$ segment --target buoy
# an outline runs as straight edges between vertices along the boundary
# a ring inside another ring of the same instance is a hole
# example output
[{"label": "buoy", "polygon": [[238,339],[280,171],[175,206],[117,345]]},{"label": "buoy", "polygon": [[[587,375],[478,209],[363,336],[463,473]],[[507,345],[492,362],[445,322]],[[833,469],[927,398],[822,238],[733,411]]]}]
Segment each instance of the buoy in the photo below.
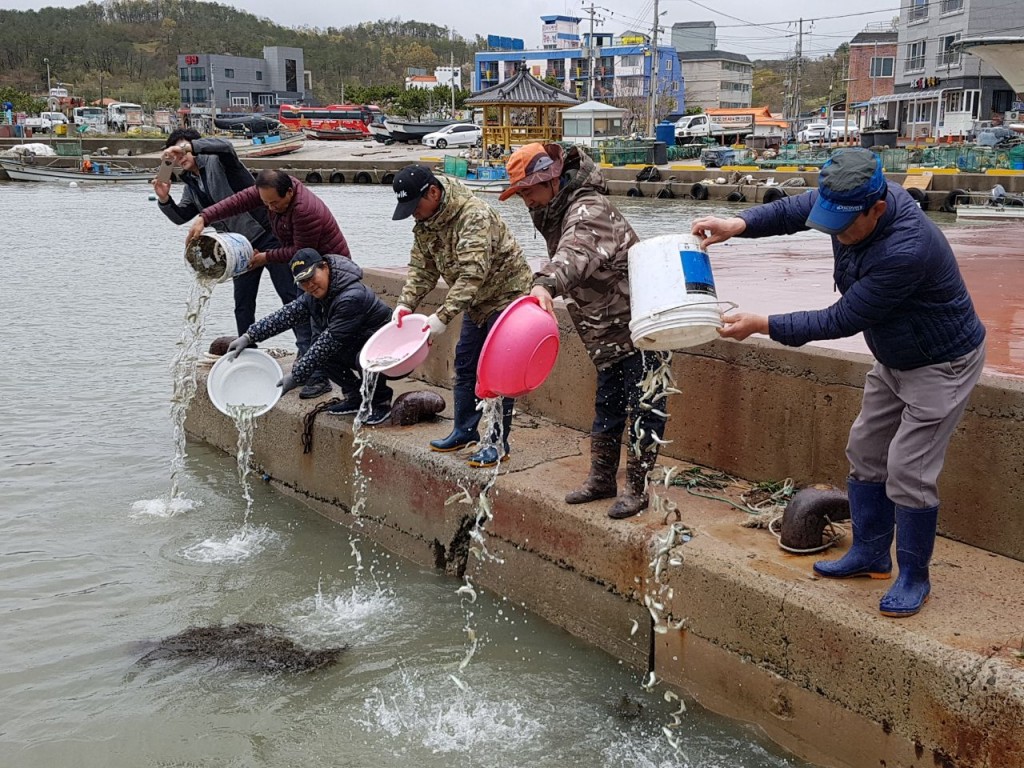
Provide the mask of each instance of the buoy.
[{"label": "buoy", "polygon": [[305,183],[310,184],[318,184],[322,183],[323,179],[320,173],[316,171],[312,171],[307,173],[305,179]]},{"label": "buoy", "polygon": [[692,184],[690,190],[690,194],[693,199],[700,200],[707,200],[709,193],[707,186],[699,182]]},{"label": "buoy", "polygon": [[762,200],[763,203],[771,203],[787,196],[784,190],[777,186],[772,186],[765,190]]},{"label": "buoy", "polygon": [[[158,199],[156,195],[152,193],[148,196],[148,201],[155,201]],[[71,181],[72,185],[77,185],[77,183],[76,182],[72,182]]]},{"label": "buoy", "polygon": [[78,183],[76,181],[72,181],[69,183],[69,187],[73,188],[77,188],[78,187]]}]

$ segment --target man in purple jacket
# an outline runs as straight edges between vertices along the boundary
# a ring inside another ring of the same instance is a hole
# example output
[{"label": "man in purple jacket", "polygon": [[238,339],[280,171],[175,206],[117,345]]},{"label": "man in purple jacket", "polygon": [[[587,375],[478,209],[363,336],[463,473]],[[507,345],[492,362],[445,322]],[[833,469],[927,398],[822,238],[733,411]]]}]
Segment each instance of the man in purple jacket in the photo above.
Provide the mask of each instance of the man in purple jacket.
[{"label": "man in purple jacket", "polygon": [[731,219],[709,217],[696,220],[691,229],[707,246],[734,237],[758,237],[788,234],[813,228],[831,235],[835,261],[834,280],[843,297],[826,309],[769,316],[736,313],[723,317],[722,337],[741,340],[757,332],[790,346],[862,333],[877,361],[865,379],[862,409],[851,429],[846,452],[851,468],[847,484],[854,540],[850,549],[839,561],[818,561],[813,568],[818,575],[833,578],[864,576],[888,580],[892,567],[890,551],[895,529],[898,578],[879,603],[882,615],[900,617],[916,614],[930,594],[929,567],[935,538],[939,505],[937,483],[947,447],[984,365],[984,331],[947,240],[902,187],[887,182],[878,157],[864,148],[837,151],[821,169],[818,190],[750,209]]},{"label": "man in purple jacket", "polygon": [[268,210],[271,227],[282,247],[254,253],[252,267],[263,266],[267,263],[287,263],[300,248],[312,248],[317,251],[351,258],[348,246],[337,222],[325,203],[297,179],[279,170],[263,170],[258,175],[254,186],[243,190],[203,210],[189,232],[189,241],[200,234],[204,227],[222,219],[264,207]]},{"label": "man in purple jacket", "polygon": [[[309,247],[322,254],[332,254],[351,258],[347,243],[333,215],[324,203],[297,179],[279,170],[263,170],[257,176],[255,185],[242,190],[202,210],[189,232],[188,242],[200,235],[205,227],[223,219],[266,207],[272,230],[281,247],[255,252],[249,268],[255,269],[270,263],[287,264],[298,250]],[[313,397],[330,391],[331,386],[327,376],[318,371],[309,380],[302,392],[303,397]]]}]

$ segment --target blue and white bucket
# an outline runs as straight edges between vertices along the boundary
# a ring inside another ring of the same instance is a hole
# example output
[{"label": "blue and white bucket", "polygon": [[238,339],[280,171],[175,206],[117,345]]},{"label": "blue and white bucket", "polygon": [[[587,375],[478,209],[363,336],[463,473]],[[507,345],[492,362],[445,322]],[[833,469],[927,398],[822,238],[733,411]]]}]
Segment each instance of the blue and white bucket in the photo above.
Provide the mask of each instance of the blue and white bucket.
[{"label": "blue and white bucket", "polygon": [[200,236],[186,243],[185,260],[202,279],[218,282],[224,282],[237,276],[248,270],[254,252],[250,241],[243,235],[235,233],[221,233],[212,228],[205,228]]},{"label": "blue and white bucket", "polygon": [[709,258],[697,238],[690,234],[659,236],[642,241],[630,248],[628,259],[631,313],[630,331],[633,344],[641,350],[671,350],[697,346],[718,338],[717,330],[722,327],[721,313],[723,305],[730,304],[718,300]]}]

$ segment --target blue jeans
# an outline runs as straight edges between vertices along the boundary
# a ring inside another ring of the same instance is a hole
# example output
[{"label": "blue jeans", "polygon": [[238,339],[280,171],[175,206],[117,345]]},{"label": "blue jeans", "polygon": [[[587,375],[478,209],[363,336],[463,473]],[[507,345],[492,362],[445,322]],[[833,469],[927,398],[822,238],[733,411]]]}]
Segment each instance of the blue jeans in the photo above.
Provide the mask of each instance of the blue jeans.
[{"label": "blue jeans", "polygon": [[[288,265],[275,263],[248,271],[234,278],[233,282],[236,326],[239,335],[243,334],[255,321],[256,301],[263,270],[267,270],[277,293],[281,299],[283,305],[292,302],[301,291],[295,284]],[[310,324],[306,323],[294,329],[299,357],[306,352],[311,343],[312,335]]]},{"label": "blue jeans", "polygon": [[[666,419],[652,412],[640,408],[641,389],[640,384],[646,373],[659,367],[663,361],[662,354],[657,352],[644,352],[637,350],[628,356],[603,369],[598,370],[595,400],[595,416],[592,427],[592,433],[621,439],[628,417],[632,419],[639,418],[645,432],[653,432],[663,438]],[[654,409],[665,412],[666,397],[651,403]]]},{"label": "blue jeans", "polygon": [[[453,388],[454,408],[456,416],[456,427],[472,431],[476,431],[482,413],[474,408],[478,402],[475,395],[477,367],[482,349],[488,334],[500,315],[500,311],[492,314],[481,327],[476,325],[467,315],[463,315],[460,337],[456,346],[454,364],[455,380]],[[514,404],[514,398],[503,398],[503,412],[506,424],[504,440],[507,444],[508,436],[507,432]]]}]

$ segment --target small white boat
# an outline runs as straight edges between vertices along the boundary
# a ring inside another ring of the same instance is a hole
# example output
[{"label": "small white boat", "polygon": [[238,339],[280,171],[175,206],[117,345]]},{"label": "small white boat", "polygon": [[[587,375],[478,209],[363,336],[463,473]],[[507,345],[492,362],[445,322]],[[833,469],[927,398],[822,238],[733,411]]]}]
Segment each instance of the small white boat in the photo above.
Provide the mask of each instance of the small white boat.
[{"label": "small white boat", "polygon": [[955,207],[958,220],[1019,220],[1024,221],[1024,196],[1020,195],[1008,194],[1001,185],[996,185],[988,195],[977,193],[958,196]]},{"label": "small white boat", "polygon": [[155,170],[143,170],[113,166],[100,159],[92,159],[92,171],[85,171],[79,168],[43,164],[29,156],[26,160],[7,158],[0,158],[0,165],[13,181],[59,182],[76,182],[80,184],[143,183],[150,183],[155,176]]},{"label": "small white boat", "polygon": [[500,193],[507,189],[510,181],[506,178],[500,179],[484,179],[465,177],[458,177],[452,176],[449,178],[455,178],[469,188],[475,191],[483,192]]}]

